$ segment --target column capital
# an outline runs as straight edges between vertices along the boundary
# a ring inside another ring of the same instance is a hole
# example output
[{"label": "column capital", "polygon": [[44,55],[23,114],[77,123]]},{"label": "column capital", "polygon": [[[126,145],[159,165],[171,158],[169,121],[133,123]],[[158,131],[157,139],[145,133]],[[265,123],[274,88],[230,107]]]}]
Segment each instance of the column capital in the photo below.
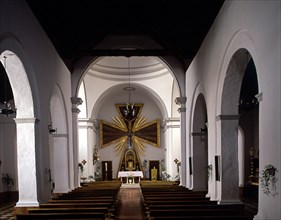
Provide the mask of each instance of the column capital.
[{"label": "column capital", "polygon": [[178,105],[182,105],[186,103],[187,98],[185,97],[177,97],[174,102]]},{"label": "column capital", "polygon": [[79,108],[75,107],[72,107],[72,112],[77,114],[81,113],[80,112]]},{"label": "column capital", "polygon": [[177,108],[179,109],[177,110],[179,113],[186,112],[186,107],[179,107],[181,108]]},{"label": "column capital", "polygon": [[39,121],[39,119],[37,118],[14,118],[14,120],[16,124],[25,123],[38,123]]},{"label": "column capital", "polygon": [[80,105],[84,102],[83,101],[81,98],[77,97],[71,97],[71,103],[74,105]]},{"label": "column capital", "polygon": [[165,118],[167,119],[163,120],[162,127],[165,132],[167,129],[174,128],[180,128],[180,118]]},{"label": "column capital", "polygon": [[256,97],[258,102],[261,102],[263,99],[263,93],[262,92],[254,96]]}]

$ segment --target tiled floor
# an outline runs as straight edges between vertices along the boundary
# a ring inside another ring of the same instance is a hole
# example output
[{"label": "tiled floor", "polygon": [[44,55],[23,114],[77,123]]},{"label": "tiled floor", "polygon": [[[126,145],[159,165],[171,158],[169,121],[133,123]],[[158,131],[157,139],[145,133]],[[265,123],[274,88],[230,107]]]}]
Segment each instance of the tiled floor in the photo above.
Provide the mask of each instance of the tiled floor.
[{"label": "tiled floor", "polygon": [[140,188],[121,188],[120,195],[120,200],[117,208],[118,212],[116,215],[115,219],[118,220],[144,220],[145,218],[144,213],[142,207],[141,192]]},{"label": "tiled floor", "polygon": [[0,206],[0,220],[15,220],[13,213],[13,208],[15,205],[15,203],[10,203],[8,204],[4,204]]}]

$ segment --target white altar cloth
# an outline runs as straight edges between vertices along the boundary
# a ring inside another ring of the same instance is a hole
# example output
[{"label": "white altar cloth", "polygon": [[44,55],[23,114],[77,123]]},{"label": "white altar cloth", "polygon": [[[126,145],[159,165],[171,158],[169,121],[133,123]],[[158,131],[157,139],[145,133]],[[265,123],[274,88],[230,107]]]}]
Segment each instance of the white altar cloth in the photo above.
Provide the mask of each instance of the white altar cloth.
[{"label": "white altar cloth", "polygon": [[[141,171],[119,171],[118,174],[118,178],[120,178],[122,182],[122,177],[126,177],[126,182],[128,185],[128,177],[139,177],[139,181],[140,183],[140,178],[143,178],[143,172]],[[132,178],[132,182],[134,183],[134,178]]]}]

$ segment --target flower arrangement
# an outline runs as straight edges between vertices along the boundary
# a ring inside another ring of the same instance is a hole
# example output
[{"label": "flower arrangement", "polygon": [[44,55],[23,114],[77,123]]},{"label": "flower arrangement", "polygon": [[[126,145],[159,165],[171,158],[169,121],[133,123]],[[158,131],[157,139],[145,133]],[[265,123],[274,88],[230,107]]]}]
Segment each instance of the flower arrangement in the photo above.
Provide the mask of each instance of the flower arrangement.
[{"label": "flower arrangement", "polygon": [[273,165],[269,164],[270,165],[265,165],[264,170],[261,171],[261,178],[260,176],[261,182],[261,186],[263,190],[263,191],[266,195],[270,195],[274,196],[278,194],[276,190],[276,184],[277,180],[278,180],[276,176],[276,172],[278,172],[277,167],[276,169]]}]

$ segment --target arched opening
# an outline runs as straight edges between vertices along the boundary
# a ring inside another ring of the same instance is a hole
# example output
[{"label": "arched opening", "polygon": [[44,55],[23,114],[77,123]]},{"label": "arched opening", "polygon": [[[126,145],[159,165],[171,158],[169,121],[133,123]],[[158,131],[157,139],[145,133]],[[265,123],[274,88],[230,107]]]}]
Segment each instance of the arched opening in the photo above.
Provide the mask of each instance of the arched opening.
[{"label": "arched opening", "polygon": [[[193,121],[193,127],[191,135],[192,135],[192,168],[193,168],[191,173],[193,177],[193,181],[192,188],[195,191],[207,191],[208,185],[208,178],[211,178],[210,173],[208,170],[208,146],[207,117],[207,112],[205,100],[203,95],[199,94],[197,98],[194,110]],[[209,177],[208,175],[209,172]]]},{"label": "arched opening", "polygon": [[[255,96],[258,94],[258,89],[257,76],[253,62],[248,51],[244,49],[239,49],[232,57],[229,64],[224,82],[222,98],[222,107],[221,112],[222,114],[217,117],[217,120],[220,125],[221,137],[221,170],[222,174],[220,180],[221,182],[220,203],[234,202],[239,203],[241,200],[246,201],[239,195],[244,194],[245,186],[249,185],[250,166],[251,158],[249,151],[254,146],[254,150],[258,150],[258,103]],[[241,183],[241,172],[245,172],[244,181],[245,182]],[[242,186],[242,192],[239,192],[238,185]],[[240,168],[244,166],[246,168]],[[239,162],[243,164],[238,164]]]},{"label": "arched opening", "polygon": [[3,65],[0,61],[0,121],[0,170],[1,177],[0,188],[0,205],[2,202],[16,202],[18,199],[18,190],[17,167],[17,155],[16,157],[17,146],[16,125],[13,119],[16,115],[16,113],[9,110],[15,110],[14,99],[12,90],[6,70],[6,62],[7,56],[5,56],[3,60]]},{"label": "arched opening", "polygon": [[[31,89],[25,68],[17,55],[10,51],[7,50],[2,53],[0,57],[2,64],[6,56],[6,72],[10,82],[14,97],[15,106],[17,110],[15,121],[16,123],[16,131],[15,135],[17,142],[17,176],[19,192],[19,199],[17,203],[17,207],[24,206],[38,206],[38,194],[37,190],[38,186],[36,172],[36,163],[35,140],[35,127],[36,119],[34,115],[34,107]],[[26,192],[30,192],[27,195]]]},{"label": "arched opening", "polygon": [[259,104],[256,95],[259,93],[258,88],[258,83],[256,70],[254,62],[250,55],[247,51],[246,53],[249,57],[249,61],[245,70],[242,82],[239,100],[239,126],[243,131],[244,143],[244,147],[243,158],[238,158],[244,161],[244,180],[242,190],[242,195],[241,200],[252,204],[256,209],[258,204],[259,170]]},{"label": "arched opening", "polygon": [[[105,114],[104,119],[111,121],[112,117],[117,116],[117,113],[113,103],[126,103],[128,100],[128,94],[123,88],[127,86],[128,76],[128,57],[104,57],[92,62],[85,71],[84,75],[80,82],[80,87],[78,91],[79,98],[82,98],[83,102],[79,109],[81,110],[78,116],[79,144],[79,163],[84,159],[88,162],[85,165],[84,175],[87,178],[100,174],[99,169],[99,163],[92,164],[94,152],[97,148],[101,160],[110,161],[111,158],[105,158],[109,155],[108,148],[100,149],[99,142],[99,124],[100,116]],[[156,111],[161,115],[160,119],[166,127],[163,131],[164,135],[161,134],[161,148],[166,152],[162,156],[158,158],[161,174],[159,169],[159,178],[162,178],[162,173],[173,178],[177,175],[176,167],[173,161],[176,158],[180,159],[180,135],[179,114],[174,102],[175,98],[180,96],[179,88],[175,79],[171,74],[167,67],[155,57],[130,57],[131,61],[131,81],[136,90],[132,92],[132,101],[135,103],[149,101],[149,105],[153,106],[154,110],[149,111],[146,103],[143,109],[143,116],[147,116],[149,121]],[[113,177],[116,177],[116,167],[118,170],[118,163],[113,162]],[[117,162],[120,158],[116,156],[115,158]],[[142,163],[144,158],[140,156]]]},{"label": "arched opening", "polygon": [[50,101],[50,119],[49,124],[55,132],[52,132],[49,127],[49,132],[50,138],[49,136],[50,168],[51,168],[50,173],[54,186],[50,186],[54,193],[62,193],[69,192],[70,188],[70,173],[68,141],[68,137],[66,119],[66,113],[63,96],[58,86],[55,86],[52,91],[52,95]]}]

